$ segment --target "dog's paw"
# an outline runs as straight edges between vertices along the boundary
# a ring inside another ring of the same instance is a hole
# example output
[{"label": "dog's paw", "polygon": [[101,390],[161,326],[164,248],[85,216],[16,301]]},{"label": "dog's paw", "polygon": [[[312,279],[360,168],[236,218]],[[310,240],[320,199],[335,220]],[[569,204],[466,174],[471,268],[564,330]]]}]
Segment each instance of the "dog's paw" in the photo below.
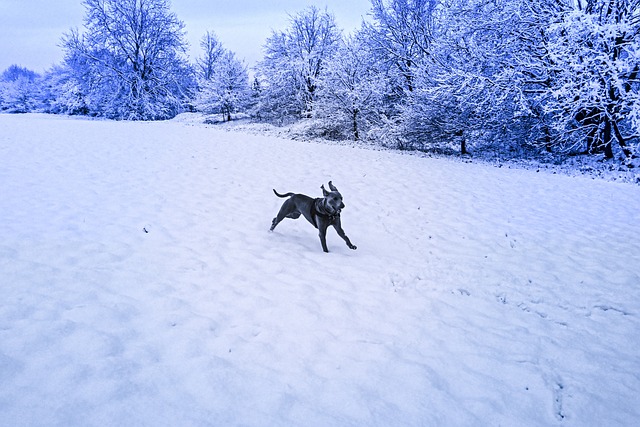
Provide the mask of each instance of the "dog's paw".
[{"label": "dog's paw", "polygon": [[353,250],[356,250],[357,248],[357,246],[352,244],[348,246],[350,247],[349,248]]}]

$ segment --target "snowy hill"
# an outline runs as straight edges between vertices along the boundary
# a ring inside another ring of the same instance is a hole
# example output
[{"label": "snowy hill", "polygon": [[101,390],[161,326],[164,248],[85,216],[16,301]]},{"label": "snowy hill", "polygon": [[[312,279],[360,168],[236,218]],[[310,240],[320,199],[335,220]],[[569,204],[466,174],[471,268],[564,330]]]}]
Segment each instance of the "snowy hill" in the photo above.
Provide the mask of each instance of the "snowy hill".
[{"label": "snowy hill", "polygon": [[[640,418],[638,395],[640,388],[640,187],[634,185],[342,146],[317,144],[232,132],[176,121],[156,123],[98,121],[41,115],[0,115],[0,289],[0,424],[15,426],[65,425],[218,426],[442,426],[446,425],[571,426],[634,425]],[[321,196],[320,185],[331,179],[344,195],[343,227],[358,249],[352,252],[331,229],[328,234],[329,255],[322,252],[316,230],[303,220],[285,220],[272,234],[267,231],[282,202],[271,190]]]}]

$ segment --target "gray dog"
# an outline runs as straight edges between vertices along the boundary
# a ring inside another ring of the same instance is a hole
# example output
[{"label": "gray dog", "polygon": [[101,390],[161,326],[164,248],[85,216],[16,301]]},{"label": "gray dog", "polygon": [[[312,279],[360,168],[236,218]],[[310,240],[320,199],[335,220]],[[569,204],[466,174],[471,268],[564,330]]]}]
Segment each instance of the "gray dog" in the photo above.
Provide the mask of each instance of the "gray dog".
[{"label": "gray dog", "polygon": [[342,196],[330,180],[329,183],[330,193],[321,185],[324,197],[314,199],[303,194],[295,194],[290,192],[285,194],[280,194],[274,189],[274,193],[280,198],[291,197],[284,202],[276,217],[273,219],[270,231],[273,231],[278,224],[285,218],[297,219],[302,214],[313,226],[319,230],[319,235],[322,247],[324,252],[328,252],[326,241],[326,233],[327,229],[330,225],[334,227],[339,235],[346,243],[350,249],[358,249],[351,242],[341,227],[340,214],[341,210],[345,207]]}]

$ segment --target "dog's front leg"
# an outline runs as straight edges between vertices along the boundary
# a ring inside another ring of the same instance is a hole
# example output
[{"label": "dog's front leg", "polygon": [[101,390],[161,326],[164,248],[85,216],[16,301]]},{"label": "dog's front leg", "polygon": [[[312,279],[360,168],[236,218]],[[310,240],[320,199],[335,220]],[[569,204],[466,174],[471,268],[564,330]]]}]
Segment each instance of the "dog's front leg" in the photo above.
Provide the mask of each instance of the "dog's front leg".
[{"label": "dog's front leg", "polygon": [[326,235],[327,229],[329,224],[328,224],[323,221],[319,221],[318,228],[319,232],[319,236],[323,250],[325,253],[329,252],[327,247],[326,240]]},{"label": "dog's front leg", "polygon": [[333,225],[336,230],[337,234],[344,240],[349,248],[353,250],[357,249],[357,247],[351,243],[350,239],[347,237],[343,229],[342,230],[340,219],[338,218],[334,223]]}]

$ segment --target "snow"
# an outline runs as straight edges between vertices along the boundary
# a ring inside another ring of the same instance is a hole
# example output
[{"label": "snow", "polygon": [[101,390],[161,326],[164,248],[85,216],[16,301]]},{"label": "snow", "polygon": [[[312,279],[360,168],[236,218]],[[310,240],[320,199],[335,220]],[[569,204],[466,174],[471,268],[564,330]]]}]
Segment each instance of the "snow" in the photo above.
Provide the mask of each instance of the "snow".
[{"label": "snow", "polygon": [[[634,425],[640,418],[640,310],[640,186],[581,177],[402,154],[227,131],[183,120],[150,123],[104,121],[31,114],[0,116],[0,288],[0,421],[10,426],[73,426],[138,425],[142,426],[269,425],[344,426],[495,425],[549,426]],[[316,230],[303,220],[284,220],[272,234],[267,231],[282,201],[271,190],[321,196],[320,185],[331,179],[344,196],[343,227],[358,249],[352,252],[331,229],[328,235],[329,255],[322,252]]]}]

